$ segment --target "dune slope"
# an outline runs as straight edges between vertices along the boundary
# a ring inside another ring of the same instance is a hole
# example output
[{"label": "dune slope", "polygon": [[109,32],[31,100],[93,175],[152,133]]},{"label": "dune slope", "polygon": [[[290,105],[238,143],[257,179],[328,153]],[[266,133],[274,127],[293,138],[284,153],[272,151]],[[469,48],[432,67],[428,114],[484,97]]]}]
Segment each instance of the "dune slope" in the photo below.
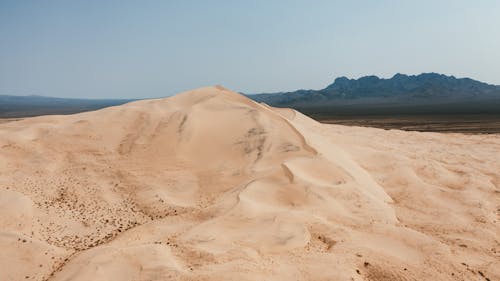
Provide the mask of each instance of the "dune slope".
[{"label": "dune slope", "polygon": [[45,116],[0,124],[0,266],[0,280],[500,280],[499,210],[500,204],[500,137],[408,132],[320,124],[293,110],[272,108],[255,102],[219,86],[190,91],[165,99],[139,101],[97,111],[65,116]]}]

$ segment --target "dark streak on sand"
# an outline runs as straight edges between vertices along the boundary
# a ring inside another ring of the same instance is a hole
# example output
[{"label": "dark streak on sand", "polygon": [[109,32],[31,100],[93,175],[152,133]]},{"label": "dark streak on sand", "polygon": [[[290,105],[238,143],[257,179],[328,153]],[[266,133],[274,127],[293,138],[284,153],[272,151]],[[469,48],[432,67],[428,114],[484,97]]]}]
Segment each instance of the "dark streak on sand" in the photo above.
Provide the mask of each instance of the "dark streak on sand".
[{"label": "dark streak on sand", "polygon": [[8,123],[9,122],[22,120],[24,118],[0,118],[0,124],[4,123]]}]

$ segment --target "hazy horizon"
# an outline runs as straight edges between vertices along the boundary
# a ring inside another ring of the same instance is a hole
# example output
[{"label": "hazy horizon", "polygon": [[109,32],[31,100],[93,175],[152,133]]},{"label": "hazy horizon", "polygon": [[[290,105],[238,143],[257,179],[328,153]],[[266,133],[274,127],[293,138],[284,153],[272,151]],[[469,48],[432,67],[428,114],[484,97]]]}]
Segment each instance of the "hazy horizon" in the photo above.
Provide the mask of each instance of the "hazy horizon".
[{"label": "hazy horizon", "polygon": [[[31,97],[29,96],[38,97],[58,98],[81,99],[100,99],[104,100],[109,99],[114,99],[119,100],[121,99],[126,100],[153,99],[160,98],[177,94],[187,91],[192,90],[197,88],[192,88],[179,91],[170,95],[148,96],[136,97],[138,98],[130,97],[132,98],[114,97],[110,98],[104,97],[90,97],[66,96],[62,96],[41,95],[37,94],[21,95],[14,95],[6,93],[0,93],[0,96],[8,96]],[[386,77],[382,77],[375,75],[364,75],[357,77],[345,77],[350,79],[357,80],[363,77],[372,76],[376,76],[380,79],[388,80],[397,74],[400,74],[410,76],[417,76],[423,74],[428,74],[436,72],[427,72],[423,73],[415,74],[397,73],[393,74]],[[345,76],[339,76],[334,78],[329,82],[325,85],[315,88],[301,88],[293,89],[291,92],[298,90],[321,90],[325,88],[334,82],[336,78],[344,77]],[[232,89],[231,90],[247,95],[271,94],[274,93],[283,93],[283,91],[269,92],[252,93],[239,91]],[[469,77],[457,77],[451,74],[435,73],[441,75],[452,76],[458,79],[466,78],[470,78],[477,81],[500,87],[500,85],[492,84]],[[205,85],[198,87],[200,88],[220,85],[225,86],[220,84],[215,84],[213,85]]]},{"label": "hazy horizon", "polygon": [[318,89],[324,87],[340,76],[355,78],[368,75],[390,78],[396,73],[415,75],[425,72],[435,72],[460,77],[467,77],[491,84],[500,84],[500,45],[500,39],[497,35],[500,24],[500,2],[490,0],[477,2],[444,0],[413,3],[397,1],[257,1],[250,3],[188,1],[166,2],[100,1],[70,2],[1,1],[0,7],[0,94],[17,95],[35,95],[74,98],[142,98],[166,96],[197,87],[220,84],[237,91],[249,93],[289,91],[303,88]]}]

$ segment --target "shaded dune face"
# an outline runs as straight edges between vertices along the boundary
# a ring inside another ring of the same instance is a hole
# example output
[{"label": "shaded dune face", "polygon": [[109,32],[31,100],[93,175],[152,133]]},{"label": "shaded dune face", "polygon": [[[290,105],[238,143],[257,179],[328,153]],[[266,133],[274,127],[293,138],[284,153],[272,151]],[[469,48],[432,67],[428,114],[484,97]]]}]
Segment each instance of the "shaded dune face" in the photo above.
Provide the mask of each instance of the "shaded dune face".
[{"label": "shaded dune face", "polygon": [[[414,219],[422,205],[437,212],[445,199],[448,207],[472,206],[459,193],[466,189],[461,176],[437,164],[424,167],[411,159],[402,141],[405,137],[378,130],[322,125],[293,110],[272,108],[252,101],[219,85],[195,90],[164,99],[140,101],[96,111],[66,116],[47,116],[6,123],[0,126],[0,243],[5,251],[0,254],[0,280],[361,280],[419,280],[431,278],[442,280],[468,279],[483,275],[493,280],[500,275],[494,264],[498,254],[498,246],[494,236],[499,230],[493,214],[484,217],[483,230],[476,233],[485,243],[469,249],[456,244],[449,236],[466,239],[459,229],[478,216],[464,211],[451,228],[430,231],[425,227],[441,218],[427,211],[427,222]],[[500,204],[497,197],[485,198],[499,188],[497,176],[484,186],[487,177],[495,177],[494,171],[474,174],[475,189],[467,191],[486,200],[479,212],[493,212]],[[500,144],[499,139],[491,135],[489,147],[494,152],[485,158],[482,151],[473,151],[492,166]],[[428,194],[414,193],[416,205],[404,200],[403,190],[418,190],[420,178]],[[385,146],[396,143],[401,153],[386,152]],[[410,169],[393,174],[395,161]],[[438,194],[445,187],[456,200]],[[423,146],[426,154],[434,148]],[[427,135],[417,135],[424,143]]]}]

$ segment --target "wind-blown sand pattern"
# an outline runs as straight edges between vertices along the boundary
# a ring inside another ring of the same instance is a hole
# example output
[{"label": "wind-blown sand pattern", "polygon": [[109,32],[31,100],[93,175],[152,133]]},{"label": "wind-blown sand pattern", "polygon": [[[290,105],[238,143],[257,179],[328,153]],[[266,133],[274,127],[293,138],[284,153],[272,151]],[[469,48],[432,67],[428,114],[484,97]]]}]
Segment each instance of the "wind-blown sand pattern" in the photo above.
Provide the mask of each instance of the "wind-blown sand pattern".
[{"label": "wind-blown sand pattern", "polygon": [[238,94],[218,86],[198,89],[165,99],[140,101],[96,111],[66,116],[44,116],[0,124],[0,280],[500,280],[500,137],[496,135],[469,135],[409,132],[320,124],[293,110],[272,108],[252,101]]}]

